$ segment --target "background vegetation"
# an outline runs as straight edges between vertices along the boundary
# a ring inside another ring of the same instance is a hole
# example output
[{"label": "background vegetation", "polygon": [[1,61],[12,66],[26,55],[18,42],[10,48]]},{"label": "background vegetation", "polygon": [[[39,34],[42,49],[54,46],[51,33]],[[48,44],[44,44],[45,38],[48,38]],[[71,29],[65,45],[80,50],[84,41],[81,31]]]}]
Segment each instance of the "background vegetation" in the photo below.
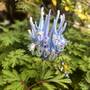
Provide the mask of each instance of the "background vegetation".
[{"label": "background vegetation", "polygon": [[[88,0],[0,0],[0,90],[90,90],[90,1]],[[29,39],[27,31],[30,27],[28,19],[30,15],[31,16],[35,19],[33,20],[39,20],[40,10],[41,5],[45,7],[45,12],[47,13],[50,8],[52,9],[52,19],[56,14],[56,12],[59,8],[61,12],[62,13],[60,14],[65,13],[68,24],[66,31],[64,34],[68,41],[68,44],[65,49],[63,53],[53,61],[44,60],[43,62],[40,58],[39,58],[35,56],[32,56],[27,47],[30,42]]]}]

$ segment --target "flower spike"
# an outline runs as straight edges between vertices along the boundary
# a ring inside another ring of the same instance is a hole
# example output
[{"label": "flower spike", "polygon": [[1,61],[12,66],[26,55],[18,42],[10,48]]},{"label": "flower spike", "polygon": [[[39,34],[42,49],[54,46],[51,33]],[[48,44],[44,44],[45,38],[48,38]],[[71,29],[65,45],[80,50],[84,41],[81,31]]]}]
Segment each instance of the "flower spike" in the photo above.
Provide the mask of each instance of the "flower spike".
[{"label": "flower spike", "polygon": [[[34,56],[34,54],[38,56],[43,58],[44,59],[48,59],[53,60],[63,51],[65,46],[66,46],[67,42],[67,41],[64,37],[62,33],[64,32],[67,24],[65,21],[65,17],[64,13],[63,15],[60,15],[60,10],[57,11],[57,13],[56,17],[53,22],[51,29],[51,30],[49,29],[50,21],[51,14],[51,10],[49,10],[49,12],[46,16],[45,14],[45,19],[44,16],[44,9],[42,6],[41,11],[41,15],[39,23],[39,25],[37,25],[36,20],[34,25],[33,21],[31,16],[30,19],[31,30],[28,30],[30,38],[31,38],[32,42],[31,45],[30,43],[28,47],[30,51]],[[60,21],[58,29],[57,30],[57,26],[58,22],[60,16]]]}]

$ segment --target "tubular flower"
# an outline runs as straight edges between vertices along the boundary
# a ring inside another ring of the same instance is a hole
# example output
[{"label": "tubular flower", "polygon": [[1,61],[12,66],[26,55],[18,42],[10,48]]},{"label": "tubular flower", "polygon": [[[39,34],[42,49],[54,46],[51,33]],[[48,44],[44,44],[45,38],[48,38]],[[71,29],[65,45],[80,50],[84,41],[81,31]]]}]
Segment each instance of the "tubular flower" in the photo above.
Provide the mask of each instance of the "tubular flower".
[{"label": "tubular flower", "polygon": [[[29,51],[31,51],[31,53],[41,57],[44,59],[48,59],[52,60],[56,58],[64,49],[65,45],[66,47],[67,42],[68,41],[64,38],[63,33],[66,27],[67,23],[65,21],[65,17],[64,13],[63,15],[60,15],[60,11],[58,9],[57,14],[57,15],[53,22],[51,29],[49,29],[50,19],[51,15],[51,11],[50,9],[48,14],[49,15],[44,15],[44,9],[42,6],[41,11],[41,17],[39,23],[39,25],[37,25],[36,21],[34,24],[31,16],[30,19],[31,30],[27,30],[29,31],[29,35],[31,40],[31,43],[27,46],[29,47]],[[57,29],[57,25],[59,17],[60,17],[60,22],[58,26],[58,27]],[[45,18],[43,17],[45,16]]]}]

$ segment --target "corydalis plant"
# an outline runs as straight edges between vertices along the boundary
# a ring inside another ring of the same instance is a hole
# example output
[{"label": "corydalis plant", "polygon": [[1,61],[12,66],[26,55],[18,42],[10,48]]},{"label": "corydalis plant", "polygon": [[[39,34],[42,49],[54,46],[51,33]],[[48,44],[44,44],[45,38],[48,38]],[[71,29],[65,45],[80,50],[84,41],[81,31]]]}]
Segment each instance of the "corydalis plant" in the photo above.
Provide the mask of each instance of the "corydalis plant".
[{"label": "corydalis plant", "polygon": [[[64,49],[64,48],[67,43],[67,42],[62,33],[63,33],[66,27],[67,23],[65,21],[65,17],[64,13],[63,15],[60,15],[60,11],[58,9],[57,14],[57,15],[53,22],[51,29],[49,31],[50,20],[51,14],[51,10],[49,10],[49,14],[47,16],[46,14],[44,19],[44,8],[42,6],[41,11],[41,16],[40,21],[38,26],[36,22],[34,24],[31,16],[30,19],[31,30],[27,30],[29,31],[29,34],[31,41],[30,45],[28,46],[30,51],[31,51],[31,53],[41,57],[45,59],[51,59],[51,60],[56,58]],[[57,29],[57,25],[59,17],[60,17],[60,22],[58,26],[58,27]]]}]

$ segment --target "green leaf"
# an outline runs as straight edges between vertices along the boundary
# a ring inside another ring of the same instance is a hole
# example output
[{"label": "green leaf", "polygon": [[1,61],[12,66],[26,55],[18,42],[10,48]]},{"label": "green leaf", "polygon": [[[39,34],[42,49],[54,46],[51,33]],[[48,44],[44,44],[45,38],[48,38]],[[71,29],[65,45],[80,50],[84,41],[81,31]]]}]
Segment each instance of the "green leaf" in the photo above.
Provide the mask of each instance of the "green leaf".
[{"label": "green leaf", "polygon": [[48,79],[53,78],[53,72],[49,70],[48,70],[44,76],[44,79]]},{"label": "green leaf", "polygon": [[67,83],[69,83],[70,85],[71,81],[71,80],[67,78],[65,78],[63,74],[61,75],[59,75],[53,78],[48,80],[49,82],[53,82],[59,84],[59,85],[65,87],[63,88],[68,88],[66,84]]},{"label": "green leaf", "polygon": [[26,69],[22,72],[21,72],[20,76],[21,80],[22,80],[27,82],[29,78],[36,78],[37,76],[37,72],[38,71],[31,69],[32,70]]},{"label": "green leaf", "polygon": [[86,74],[86,78],[85,78],[88,83],[90,84],[90,72],[89,70]]},{"label": "green leaf", "polygon": [[57,88],[55,86],[48,83],[43,83],[43,86],[47,88],[47,90],[55,90]]},{"label": "green leaf", "polygon": [[2,76],[0,76],[0,86],[4,86],[3,85],[7,83],[4,81]]},{"label": "green leaf", "polygon": [[14,71],[5,70],[1,71],[3,72],[3,80],[8,83],[11,83],[15,81],[20,81],[20,78],[17,72],[18,71],[12,70]]},{"label": "green leaf", "polygon": [[26,63],[29,63],[30,62],[29,58],[30,59],[29,55],[23,53],[25,53],[25,50],[21,49],[18,49],[14,51],[11,51],[5,59],[5,60],[2,61],[2,65],[4,69],[8,69],[9,67],[13,68],[17,65],[22,65]]},{"label": "green leaf", "polygon": [[11,84],[6,86],[4,90],[24,90],[24,85],[23,85],[19,82],[15,81],[17,82],[12,82]]},{"label": "green leaf", "polygon": [[0,39],[1,45],[6,47],[7,46],[12,45],[16,42],[20,42],[19,35],[20,37],[19,32],[9,31],[10,32],[3,33],[0,35]]}]

